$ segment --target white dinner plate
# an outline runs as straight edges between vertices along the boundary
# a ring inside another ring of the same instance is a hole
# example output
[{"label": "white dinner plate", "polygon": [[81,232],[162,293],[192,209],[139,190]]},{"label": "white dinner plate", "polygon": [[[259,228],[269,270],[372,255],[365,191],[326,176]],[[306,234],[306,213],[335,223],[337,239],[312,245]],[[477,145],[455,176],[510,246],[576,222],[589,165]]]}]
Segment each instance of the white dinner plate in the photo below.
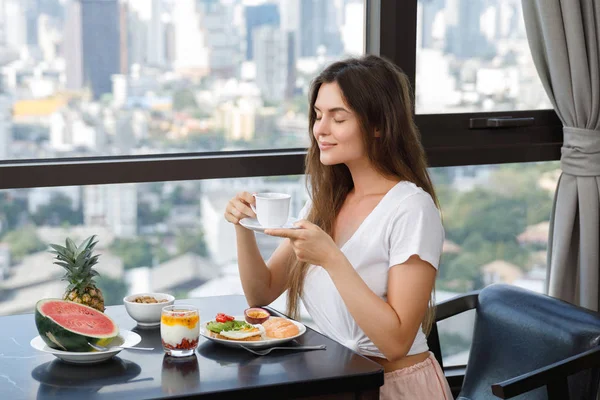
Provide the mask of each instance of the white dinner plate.
[{"label": "white dinner plate", "polygon": [[33,348],[43,352],[52,354],[58,358],[68,363],[83,364],[98,363],[109,359],[120,352],[123,349],[115,346],[135,346],[141,341],[141,337],[137,333],[127,330],[121,330],[118,336],[107,346],[109,350],[105,351],[73,352],[63,351],[51,348],[47,345],[39,335],[32,339],[30,343]]},{"label": "white dinner plate", "polygon": [[[242,226],[248,229],[258,232],[264,232],[265,229],[267,229],[260,224],[257,219],[248,217],[242,219],[239,221]],[[289,218],[287,222],[281,227],[279,229],[283,228],[286,229],[298,229],[300,228],[293,225],[297,220],[296,218]],[[276,227],[272,229],[277,229]]]},{"label": "white dinner plate", "polygon": [[[206,328],[207,323],[214,322],[214,320],[202,324],[200,328],[200,334],[204,337],[214,342],[230,347],[238,348],[242,346],[249,348],[267,348],[289,342],[303,335],[306,331],[306,327],[302,323],[292,320],[288,320],[295,324],[299,329],[299,333],[296,335],[291,337],[279,339],[268,339],[257,341],[239,341],[222,339],[209,336],[209,332]],[[235,316],[235,320],[244,320],[244,316]]]}]

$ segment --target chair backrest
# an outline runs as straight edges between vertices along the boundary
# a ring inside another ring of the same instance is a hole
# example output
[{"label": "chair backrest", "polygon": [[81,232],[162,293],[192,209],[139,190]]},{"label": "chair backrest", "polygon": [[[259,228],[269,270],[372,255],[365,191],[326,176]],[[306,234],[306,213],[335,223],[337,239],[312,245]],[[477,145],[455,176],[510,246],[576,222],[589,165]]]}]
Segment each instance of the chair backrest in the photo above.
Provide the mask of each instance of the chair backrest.
[{"label": "chair backrest", "polygon": [[[496,284],[483,289],[479,295],[479,303],[476,310],[476,319],[471,349],[463,385],[458,399],[480,400],[497,399],[491,392],[491,385],[554,363],[587,350],[597,347],[600,343],[600,318],[598,314],[548,296],[505,284]],[[599,374],[597,368],[575,374],[569,378],[570,399],[596,399]],[[516,399],[547,399],[547,388],[543,387],[514,398]]]}]

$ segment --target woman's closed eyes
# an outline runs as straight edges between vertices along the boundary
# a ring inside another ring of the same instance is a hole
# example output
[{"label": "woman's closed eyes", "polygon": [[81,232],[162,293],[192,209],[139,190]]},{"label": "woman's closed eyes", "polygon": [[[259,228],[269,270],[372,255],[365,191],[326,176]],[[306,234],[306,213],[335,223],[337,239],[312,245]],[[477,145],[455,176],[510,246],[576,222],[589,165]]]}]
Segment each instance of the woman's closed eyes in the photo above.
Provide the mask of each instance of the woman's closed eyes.
[{"label": "woman's closed eyes", "polygon": [[[335,118],[333,119],[334,123],[339,124],[340,124],[346,121],[347,120],[343,120],[335,119]],[[322,120],[322,116],[321,115],[317,115],[315,119],[316,121],[320,121]]]}]

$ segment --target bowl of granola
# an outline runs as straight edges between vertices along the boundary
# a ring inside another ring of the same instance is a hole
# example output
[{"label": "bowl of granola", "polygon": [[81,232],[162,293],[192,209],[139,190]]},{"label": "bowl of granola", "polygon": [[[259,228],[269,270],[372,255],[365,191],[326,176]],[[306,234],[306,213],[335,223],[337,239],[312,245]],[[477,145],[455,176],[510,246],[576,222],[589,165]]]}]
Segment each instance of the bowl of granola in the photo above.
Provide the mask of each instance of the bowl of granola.
[{"label": "bowl of granola", "polygon": [[172,295],[164,293],[139,293],[126,296],[123,300],[126,309],[131,318],[135,320],[139,326],[146,327],[156,327],[160,326],[162,308],[173,304],[175,299]]}]

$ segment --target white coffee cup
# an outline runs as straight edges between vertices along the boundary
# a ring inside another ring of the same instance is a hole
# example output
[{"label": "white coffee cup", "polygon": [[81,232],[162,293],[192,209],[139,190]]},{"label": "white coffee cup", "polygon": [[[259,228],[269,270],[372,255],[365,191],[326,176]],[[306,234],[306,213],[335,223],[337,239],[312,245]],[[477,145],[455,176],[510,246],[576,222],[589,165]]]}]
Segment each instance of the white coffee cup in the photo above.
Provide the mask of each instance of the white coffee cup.
[{"label": "white coffee cup", "polygon": [[289,209],[291,196],[283,193],[262,193],[252,194],[256,202],[256,206],[251,206],[252,210],[256,213],[258,221],[264,228],[275,228],[282,227],[287,222],[289,215]]}]

